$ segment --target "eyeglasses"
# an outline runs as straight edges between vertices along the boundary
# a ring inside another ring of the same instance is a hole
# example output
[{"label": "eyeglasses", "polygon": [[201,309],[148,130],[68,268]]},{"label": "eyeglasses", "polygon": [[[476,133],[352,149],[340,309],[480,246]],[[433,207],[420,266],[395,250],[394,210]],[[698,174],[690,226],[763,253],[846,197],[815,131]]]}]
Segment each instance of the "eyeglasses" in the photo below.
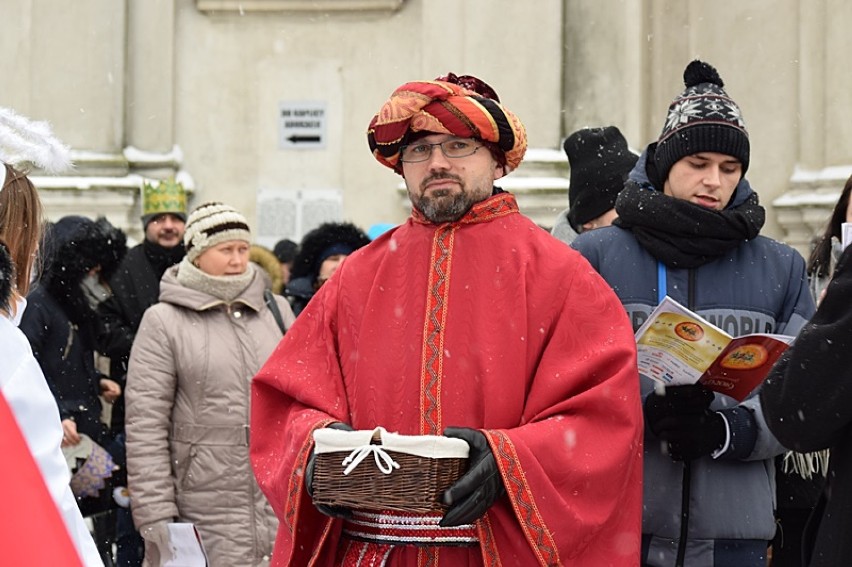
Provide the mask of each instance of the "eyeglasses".
[{"label": "eyeglasses", "polygon": [[472,155],[483,146],[469,139],[462,139],[454,138],[438,143],[420,143],[403,146],[400,152],[400,158],[403,163],[414,163],[426,161],[430,159],[435,146],[439,146],[444,156],[448,158],[460,158]]}]

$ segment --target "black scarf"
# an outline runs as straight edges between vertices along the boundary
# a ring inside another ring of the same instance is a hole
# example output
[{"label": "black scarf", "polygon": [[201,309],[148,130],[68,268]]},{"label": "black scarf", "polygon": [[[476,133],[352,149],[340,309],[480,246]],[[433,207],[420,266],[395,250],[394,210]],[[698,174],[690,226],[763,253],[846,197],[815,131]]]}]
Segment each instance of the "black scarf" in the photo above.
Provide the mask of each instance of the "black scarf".
[{"label": "black scarf", "polygon": [[143,243],[143,248],[146,257],[154,270],[158,280],[162,277],[166,269],[180,262],[185,255],[185,249],[183,244],[181,243],[171,248],[166,248],[155,243],[145,239]]},{"label": "black scarf", "polygon": [[719,211],[708,209],[685,200],[668,196],[658,190],[645,188],[634,182],[628,182],[618,196],[615,206],[618,217],[614,222],[616,226],[631,230],[641,245],[655,258],[672,268],[696,268],[723,256],[744,242],[757,236],[765,221],[765,209],[760,206],[757,194],[753,192],[741,205]]},{"label": "black scarf", "polygon": [[98,328],[98,318],[96,313],[91,307],[81,287],[81,282],[85,274],[74,274],[70,270],[53,272],[47,279],[44,284],[47,291],[60,305],[67,318],[77,327],[77,332],[80,337],[85,348],[89,350],[94,350],[96,345],[95,340]]}]

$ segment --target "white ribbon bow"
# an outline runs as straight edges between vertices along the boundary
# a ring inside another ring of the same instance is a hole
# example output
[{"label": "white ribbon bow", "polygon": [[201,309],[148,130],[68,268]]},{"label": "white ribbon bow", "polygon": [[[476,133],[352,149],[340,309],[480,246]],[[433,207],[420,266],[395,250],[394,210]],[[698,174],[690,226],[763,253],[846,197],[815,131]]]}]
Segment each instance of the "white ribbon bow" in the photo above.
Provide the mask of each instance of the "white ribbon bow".
[{"label": "white ribbon bow", "polygon": [[368,444],[357,448],[352,451],[347,458],[343,460],[342,465],[347,467],[343,470],[343,475],[347,475],[353,470],[372,452],[377,467],[383,474],[390,474],[395,469],[399,469],[400,465],[379,445],[372,444]]}]

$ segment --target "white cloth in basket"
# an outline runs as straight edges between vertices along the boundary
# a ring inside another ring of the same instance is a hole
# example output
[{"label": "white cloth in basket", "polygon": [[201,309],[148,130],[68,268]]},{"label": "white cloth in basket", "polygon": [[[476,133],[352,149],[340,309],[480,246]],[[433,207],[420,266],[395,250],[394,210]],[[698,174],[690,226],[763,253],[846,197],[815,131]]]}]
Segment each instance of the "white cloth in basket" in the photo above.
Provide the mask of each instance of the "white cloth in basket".
[{"label": "white cloth in basket", "polygon": [[[349,452],[349,456],[342,462],[342,466],[346,467],[343,474],[347,474],[361,463],[368,455],[373,454],[377,468],[386,475],[399,466],[386,451],[392,451],[427,458],[439,459],[444,458],[469,458],[469,445],[464,440],[442,436],[428,435],[413,436],[390,433],[380,426],[372,430],[347,431],[330,428],[317,429],[313,433],[316,454],[339,452]],[[378,433],[379,444],[373,444],[373,438]]]}]

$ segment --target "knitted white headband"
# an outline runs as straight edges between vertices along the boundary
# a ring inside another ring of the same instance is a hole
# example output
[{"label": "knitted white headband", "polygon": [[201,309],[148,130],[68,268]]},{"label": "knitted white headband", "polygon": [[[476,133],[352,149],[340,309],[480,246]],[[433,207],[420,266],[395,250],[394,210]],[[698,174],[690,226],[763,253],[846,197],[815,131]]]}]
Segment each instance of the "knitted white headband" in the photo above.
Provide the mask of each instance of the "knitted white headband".
[{"label": "knitted white headband", "polygon": [[193,263],[203,251],[222,242],[233,240],[242,240],[251,243],[251,233],[247,222],[244,216],[233,208],[220,202],[209,202],[201,205],[192,212],[187,220],[184,237],[187,259]]}]

